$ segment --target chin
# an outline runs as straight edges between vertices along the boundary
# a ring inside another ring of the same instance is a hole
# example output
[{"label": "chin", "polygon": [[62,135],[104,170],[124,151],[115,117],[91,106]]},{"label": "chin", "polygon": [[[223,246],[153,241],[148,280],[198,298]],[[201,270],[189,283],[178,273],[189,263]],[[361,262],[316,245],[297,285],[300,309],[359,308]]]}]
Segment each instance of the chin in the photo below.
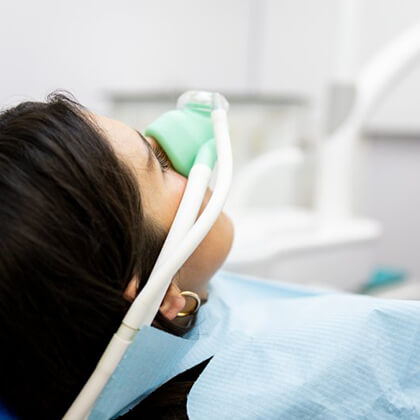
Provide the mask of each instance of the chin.
[{"label": "chin", "polygon": [[222,239],[220,242],[221,259],[220,266],[224,263],[232,247],[234,235],[234,227],[233,223],[231,219],[227,214],[223,212],[220,216],[220,223],[222,224],[221,235]]},{"label": "chin", "polygon": [[204,299],[207,295],[207,287],[208,283],[215,273],[218,271],[225,261],[232,247],[234,230],[232,221],[225,213],[221,213],[212,228],[204,239],[182,267],[180,271],[180,275],[177,280],[179,287],[183,290],[188,290],[196,292]]}]

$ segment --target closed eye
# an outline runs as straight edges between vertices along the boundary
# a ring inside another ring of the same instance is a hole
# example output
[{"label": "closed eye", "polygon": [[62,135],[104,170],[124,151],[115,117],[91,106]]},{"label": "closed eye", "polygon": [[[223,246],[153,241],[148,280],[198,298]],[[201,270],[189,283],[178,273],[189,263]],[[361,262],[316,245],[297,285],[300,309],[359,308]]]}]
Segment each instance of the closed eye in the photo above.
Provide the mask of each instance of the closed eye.
[{"label": "closed eye", "polygon": [[162,171],[162,172],[166,172],[170,167],[170,163],[167,157],[167,156],[162,149],[154,144],[152,144],[151,147],[152,150],[161,167]]},{"label": "closed eye", "polygon": [[171,166],[171,165],[166,155],[160,147],[156,144],[150,144],[146,139],[141,133],[140,131],[136,130],[135,129],[136,132],[143,142],[148,151],[149,154],[148,165],[150,169],[150,165],[153,161],[151,160],[152,156],[155,156],[161,168],[162,172],[166,172]]}]

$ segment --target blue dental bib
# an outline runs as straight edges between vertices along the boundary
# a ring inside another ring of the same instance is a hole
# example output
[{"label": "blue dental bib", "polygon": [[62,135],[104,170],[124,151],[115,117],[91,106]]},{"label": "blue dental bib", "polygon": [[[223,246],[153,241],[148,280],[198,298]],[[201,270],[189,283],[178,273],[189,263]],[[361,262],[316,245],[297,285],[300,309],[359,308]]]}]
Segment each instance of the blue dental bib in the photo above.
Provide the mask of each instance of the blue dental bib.
[{"label": "blue dental bib", "polygon": [[120,416],[171,378],[211,357],[212,359],[194,384],[188,397],[187,410],[190,419],[293,419],[300,418],[345,419],[366,418],[373,419],[402,418],[409,419],[420,418],[420,302],[376,299],[362,296],[314,291],[303,287],[248,278],[229,273],[219,272],[212,280],[208,302],[200,309],[196,326],[187,336],[179,338],[149,326],[141,330],[96,403],[89,419],[106,419]]}]

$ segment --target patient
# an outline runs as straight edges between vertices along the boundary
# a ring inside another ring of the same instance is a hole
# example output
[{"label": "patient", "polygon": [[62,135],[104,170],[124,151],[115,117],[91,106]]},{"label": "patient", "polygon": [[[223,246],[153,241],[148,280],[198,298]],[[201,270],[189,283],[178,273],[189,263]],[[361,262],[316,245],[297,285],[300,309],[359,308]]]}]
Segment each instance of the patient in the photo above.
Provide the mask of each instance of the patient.
[{"label": "patient", "polygon": [[[174,171],[165,155],[154,140],[119,122],[89,112],[67,96],[53,93],[46,103],[25,102],[0,114],[0,247],[0,317],[2,340],[0,351],[2,366],[0,378],[0,400],[20,418],[59,418],[64,414],[90,375],[112,335],[116,330],[131,302],[146,282],[175,215],[186,184],[186,179]],[[207,296],[207,283],[224,261],[231,246],[233,231],[229,218],[223,212],[204,240],[175,276],[153,325],[180,336],[189,330],[194,323],[177,317],[177,313],[191,305],[179,292],[186,290],[196,292],[204,301]],[[166,399],[151,398],[143,404],[144,410],[152,408],[157,418],[174,415],[178,418],[185,418],[185,399],[188,388],[176,387],[163,389]],[[151,418],[151,414],[144,411],[145,417]]]},{"label": "patient", "polygon": [[[126,125],[91,113],[66,96],[55,94],[46,103],[26,102],[0,114],[0,309],[1,347],[0,402],[20,418],[40,419],[59,418],[65,413],[87,380],[134,298],[145,285],[173,220],[187,180],[173,170],[165,155],[152,138],[146,138]],[[119,377],[117,371],[111,380],[127,399],[116,411],[99,410],[100,416],[120,413],[153,390],[159,388],[123,417],[130,418],[186,419],[188,413],[192,419],[247,418],[291,419],[302,418],[420,418],[420,303],[391,301],[346,294],[323,293],[290,285],[273,284],[216,273],[229,252],[233,234],[231,221],[222,213],[204,240],[176,275],[167,291],[153,325],[158,328],[145,328],[138,334],[131,350],[150,344],[154,351],[134,352],[135,358],[127,356],[120,365],[131,368]],[[192,329],[195,314],[180,318],[179,312],[193,312],[194,302],[183,297],[182,291],[194,292],[208,302],[198,313],[196,328]],[[136,385],[121,387],[130,378],[143,380],[162,373],[165,378],[140,391]],[[179,360],[170,374],[162,367],[173,356]],[[103,398],[97,405],[117,402],[118,398]],[[136,371],[140,355],[149,362]],[[165,341],[147,341],[148,333]],[[203,352],[202,343],[216,345]],[[188,365],[185,360],[192,355],[199,355]],[[149,374],[142,377],[140,373],[151,366]]]}]

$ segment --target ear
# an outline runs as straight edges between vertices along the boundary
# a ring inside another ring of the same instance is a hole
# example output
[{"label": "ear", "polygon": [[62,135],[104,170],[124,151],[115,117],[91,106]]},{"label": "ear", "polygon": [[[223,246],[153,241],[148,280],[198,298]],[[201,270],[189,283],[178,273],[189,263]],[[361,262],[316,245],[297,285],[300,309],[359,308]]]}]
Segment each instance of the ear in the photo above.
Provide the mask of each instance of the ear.
[{"label": "ear", "polygon": [[186,303],[185,299],[181,294],[181,290],[172,282],[169,287],[166,293],[159,311],[168,319],[173,320],[180,311],[184,308]]},{"label": "ear", "polygon": [[[162,303],[160,307],[160,311],[164,316],[170,320],[174,319],[178,313],[184,308],[186,303],[185,298],[181,295],[181,291],[177,285],[172,282],[169,287],[166,293]],[[128,285],[123,294],[124,298],[130,302],[134,300],[137,295],[137,291],[138,283],[137,278],[135,275],[130,281]]]},{"label": "ear", "polygon": [[123,297],[130,302],[132,302],[135,298],[137,294],[138,282],[137,278],[135,275],[130,281],[124,292]]}]

